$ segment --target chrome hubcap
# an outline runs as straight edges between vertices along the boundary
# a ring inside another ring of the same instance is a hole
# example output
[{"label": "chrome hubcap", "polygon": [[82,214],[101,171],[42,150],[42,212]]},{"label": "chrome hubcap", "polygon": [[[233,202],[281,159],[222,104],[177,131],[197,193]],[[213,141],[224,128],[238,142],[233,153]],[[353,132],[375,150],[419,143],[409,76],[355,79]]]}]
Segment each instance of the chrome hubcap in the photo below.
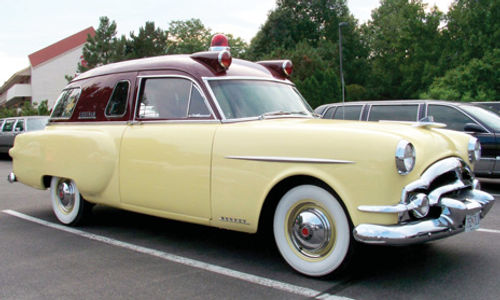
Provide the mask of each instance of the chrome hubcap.
[{"label": "chrome hubcap", "polygon": [[68,213],[72,211],[74,207],[75,201],[75,188],[73,183],[69,180],[65,179],[61,179],[58,183],[56,192],[58,197],[61,210],[65,213]]},{"label": "chrome hubcap", "polygon": [[297,251],[310,258],[320,258],[327,254],[332,248],[334,242],[333,233],[333,229],[329,219],[324,212],[320,209],[310,205],[303,205],[293,210],[289,220],[288,230],[291,241]]}]

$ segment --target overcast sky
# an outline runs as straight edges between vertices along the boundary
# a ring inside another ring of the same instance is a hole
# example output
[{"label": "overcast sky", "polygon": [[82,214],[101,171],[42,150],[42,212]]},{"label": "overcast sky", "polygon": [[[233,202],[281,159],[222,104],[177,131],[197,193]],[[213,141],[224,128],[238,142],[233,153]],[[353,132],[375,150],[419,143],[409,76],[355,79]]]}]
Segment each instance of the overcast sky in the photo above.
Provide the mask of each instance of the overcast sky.
[{"label": "overcast sky", "polygon": [[[100,16],[107,16],[117,23],[118,36],[124,34],[128,36],[131,31],[136,31],[148,21],[154,21],[156,26],[166,30],[170,22],[176,20],[186,20],[192,18],[200,18],[203,24],[214,32],[225,32],[241,37],[249,42],[265,21],[270,10],[275,7],[275,0],[141,0],[88,0],[80,1],[58,0],[10,0],[2,2],[0,13],[0,78],[0,85],[16,72],[29,66],[28,55],[82,30],[90,26],[97,29]],[[370,18],[371,10],[379,6],[379,0],[347,0],[350,11],[361,23],[365,22]],[[441,11],[446,11],[452,0],[424,0],[424,2],[437,5]]]}]

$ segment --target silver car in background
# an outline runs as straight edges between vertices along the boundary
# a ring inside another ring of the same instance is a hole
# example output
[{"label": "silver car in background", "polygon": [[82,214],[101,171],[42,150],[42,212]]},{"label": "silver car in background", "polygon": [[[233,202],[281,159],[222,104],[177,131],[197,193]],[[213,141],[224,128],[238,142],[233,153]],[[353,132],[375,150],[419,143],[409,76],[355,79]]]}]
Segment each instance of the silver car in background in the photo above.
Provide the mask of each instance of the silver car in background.
[{"label": "silver car in background", "polygon": [[368,121],[433,121],[446,124],[448,129],[465,132],[475,136],[480,142],[482,147],[481,156],[475,167],[476,176],[500,178],[500,116],[494,112],[472,103],[429,100],[391,100],[389,101],[360,101],[341,103],[334,103],[323,105],[315,109],[316,113],[327,119],[338,119]]},{"label": "silver car in background", "polygon": [[15,138],[18,134],[29,131],[43,130],[48,122],[48,116],[24,116],[20,117],[14,117],[10,118],[0,119],[0,153],[8,153],[9,149],[13,146]]}]

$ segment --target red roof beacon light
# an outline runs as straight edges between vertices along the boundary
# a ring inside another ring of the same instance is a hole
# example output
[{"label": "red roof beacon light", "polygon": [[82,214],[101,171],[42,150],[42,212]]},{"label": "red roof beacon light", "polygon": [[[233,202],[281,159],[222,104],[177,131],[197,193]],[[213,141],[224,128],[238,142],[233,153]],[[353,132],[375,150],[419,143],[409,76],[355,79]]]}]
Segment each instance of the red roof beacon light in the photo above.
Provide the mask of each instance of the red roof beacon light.
[{"label": "red roof beacon light", "polygon": [[215,35],[214,35],[211,42],[211,47],[210,45],[209,51],[221,51],[225,50],[229,51],[230,49],[227,37],[225,35],[221,34],[217,34]]},{"label": "red roof beacon light", "polygon": [[219,51],[218,60],[219,64],[226,70],[228,69],[231,64],[232,60],[232,57],[229,51],[225,50],[220,52]]},{"label": "red roof beacon light", "polygon": [[283,63],[283,71],[286,75],[286,76],[290,77],[293,71],[293,65],[291,61],[289,60],[285,60]]},{"label": "red roof beacon light", "polygon": [[293,65],[291,61],[289,60],[272,60],[270,61],[262,61],[256,62],[259,64],[265,67],[271,71],[275,76],[277,76],[281,78],[289,78],[292,73],[293,69]]}]

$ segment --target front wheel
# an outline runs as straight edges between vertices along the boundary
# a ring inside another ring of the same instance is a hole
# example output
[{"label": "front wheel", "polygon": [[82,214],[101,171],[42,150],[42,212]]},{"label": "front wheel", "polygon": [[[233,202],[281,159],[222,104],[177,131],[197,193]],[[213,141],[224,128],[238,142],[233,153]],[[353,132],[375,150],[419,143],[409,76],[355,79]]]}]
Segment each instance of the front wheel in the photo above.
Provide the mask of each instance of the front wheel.
[{"label": "front wheel", "polygon": [[89,211],[91,207],[90,203],[89,203],[82,198],[74,181],[70,179],[56,177],[52,177],[50,188],[52,207],[54,212],[58,220],[62,223],[68,225],[77,225],[81,223],[84,217]]},{"label": "front wheel", "polygon": [[302,185],[291,189],[283,196],[277,206],[273,221],[273,228],[275,240],[280,253],[290,266],[301,273],[310,276],[323,276],[331,273],[340,267],[344,262],[349,253],[351,241],[351,228],[347,217],[341,204],[329,191],[314,185]]}]

